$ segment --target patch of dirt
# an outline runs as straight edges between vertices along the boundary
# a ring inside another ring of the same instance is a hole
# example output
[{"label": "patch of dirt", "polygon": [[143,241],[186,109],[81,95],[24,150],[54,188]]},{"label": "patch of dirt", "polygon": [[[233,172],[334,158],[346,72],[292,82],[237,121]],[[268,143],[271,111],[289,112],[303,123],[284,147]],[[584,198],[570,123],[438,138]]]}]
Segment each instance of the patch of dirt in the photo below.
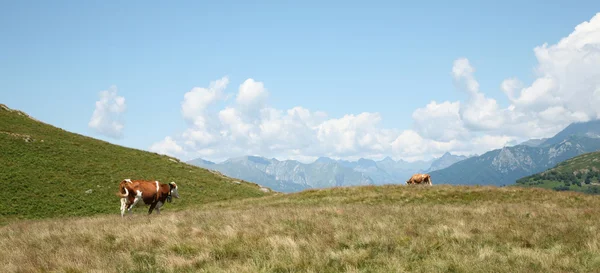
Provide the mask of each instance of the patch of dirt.
[{"label": "patch of dirt", "polygon": [[0,131],[0,133],[4,134],[17,138],[21,138],[26,142],[33,142],[35,141],[30,135],[24,134],[13,133],[11,132]]}]

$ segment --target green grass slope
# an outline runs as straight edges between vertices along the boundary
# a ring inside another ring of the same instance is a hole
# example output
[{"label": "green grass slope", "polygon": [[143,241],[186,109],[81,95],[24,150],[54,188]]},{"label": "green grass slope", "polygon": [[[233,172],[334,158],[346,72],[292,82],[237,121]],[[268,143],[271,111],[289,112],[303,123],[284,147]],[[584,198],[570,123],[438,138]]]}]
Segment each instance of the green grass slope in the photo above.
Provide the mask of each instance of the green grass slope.
[{"label": "green grass slope", "polygon": [[[0,222],[16,218],[39,218],[101,214],[119,214],[119,198],[115,195],[120,181],[126,178],[156,180],[166,183],[174,180],[178,184],[181,198],[174,200],[163,207],[165,211],[184,208],[214,201],[263,196],[272,193],[263,193],[257,184],[232,179],[204,169],[186,164],[170,157],[120,146],[69,132],[35,120],[22,112],[10,109],[0,103],[0,184],[3,188],[0,192]],[[138,207],[137,211],[148,211]]]},{"label": "green grass slope", "polygon": [[521,178],[517,182],[517,186],[532,187],[538,187],[564,191],[568,190],[596,194],[600,194],[600,152],[591,152],[574,157],[558,164],[554,167],[543,172]]},{"label": "green grass slope", "polygon": [[185,210],[148,216],[136,215],[127,220],[115,215],[74,218],[66,220],[24,220],[0,227],[0,272],[271,272],[567,272],[597,272],[600,267],[600,215],[600,196],[569,192],[557,192],[537,188],[435,185],[431,187],[391,185],[387,186],[362,186],[303,191],[299,193],[208,203],[194,210]]}]

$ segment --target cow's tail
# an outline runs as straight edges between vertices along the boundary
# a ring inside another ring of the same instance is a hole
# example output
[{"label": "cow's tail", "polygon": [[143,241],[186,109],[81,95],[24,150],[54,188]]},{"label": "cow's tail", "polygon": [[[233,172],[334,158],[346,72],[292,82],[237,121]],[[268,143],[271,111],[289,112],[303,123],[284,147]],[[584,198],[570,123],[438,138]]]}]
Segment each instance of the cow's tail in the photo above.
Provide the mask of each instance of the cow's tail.
[{"label": "cow's tail", "polygon": [[118,191],[117,196],[121,197],[122,198],[126,197],[130,194],[129,193],[128,189],[121,184],[120,186],[119,193]]}]

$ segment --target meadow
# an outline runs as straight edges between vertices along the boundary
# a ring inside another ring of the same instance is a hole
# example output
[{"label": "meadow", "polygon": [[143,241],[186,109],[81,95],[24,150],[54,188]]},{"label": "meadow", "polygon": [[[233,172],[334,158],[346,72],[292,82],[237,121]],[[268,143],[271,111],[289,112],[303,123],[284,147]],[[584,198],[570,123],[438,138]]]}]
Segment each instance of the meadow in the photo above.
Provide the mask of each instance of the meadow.
[{"label": "meadow", "polygon": [[600,196],[532,188],[435,185],[431,187],[390,185],[309,190],[298,193],[208,203],[177,211],[165,209],[160,215],[148,215],[138,212],[124,219],[118,214],[64,219],[22,220],[0,227],[0,272],[598,272],[600,267]]}]

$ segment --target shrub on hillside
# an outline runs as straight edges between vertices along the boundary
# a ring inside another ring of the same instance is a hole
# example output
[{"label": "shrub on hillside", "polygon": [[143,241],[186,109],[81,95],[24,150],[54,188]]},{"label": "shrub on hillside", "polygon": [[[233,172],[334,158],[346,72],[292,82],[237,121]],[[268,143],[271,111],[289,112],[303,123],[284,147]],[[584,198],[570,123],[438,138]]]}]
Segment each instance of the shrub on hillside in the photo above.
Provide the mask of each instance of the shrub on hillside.
[{"label": "shrub on hillside", "polygon": [[590,186],[589,188],[588,186],[584,192],[590,194],[600,194],[600,186]]},{"label": "shrub on hillside", "polygon": [[558,191],[567,191],[571,188],[569,186],[565,185],[566,186],[561,186],[553,187],[553,190]]}]

